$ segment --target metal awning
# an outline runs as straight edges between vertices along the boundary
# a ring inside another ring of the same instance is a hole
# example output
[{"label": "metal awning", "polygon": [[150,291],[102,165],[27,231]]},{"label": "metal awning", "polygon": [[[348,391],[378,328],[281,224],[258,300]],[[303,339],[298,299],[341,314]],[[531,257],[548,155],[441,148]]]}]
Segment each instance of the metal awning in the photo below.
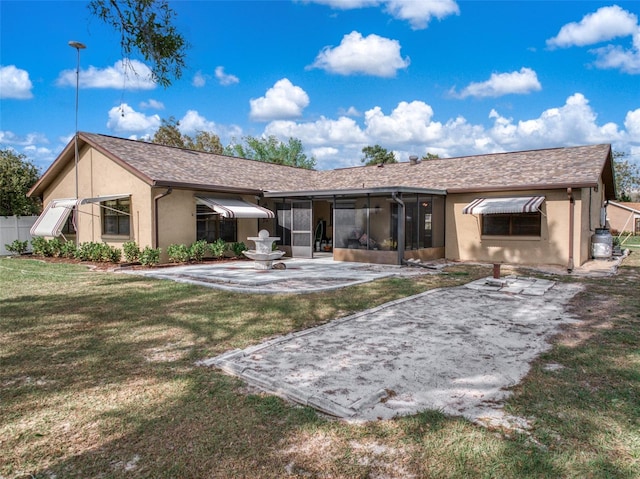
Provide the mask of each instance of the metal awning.
[{"label": "metal awning", "polygon": [[266,208],[245,201],[240,199],[202,196],[196,196],[196,203],[207,206],[208,207],[225,218],[275,218],[274,212]]},{"label": "metal awning", "polygon": [[132,195],[129,193],[125,194],[119,194],[107,195],[89,198],[85,198],[78,200],[78,205],[82,205],[92,203],[98,203],[108,201],[116,200],[130,197]]},{"label": "metal awning", "polygon": [[47,206],[31,228],[30,232],[32,236],[37,236],[56,237],[60,236],[65,223],[75,207],[82,205],[102,202],[130,197],[132,195],[128,193],[122,194],[107,195],[89,198],[83,198],[77,199],[73,198],[63,199],[55,199],[49,202]]},{"label": "metal awning", "polygon": [[56,199],[51,201],[29,231],[32,236],[37,236],[56,237],[60,236],[65,223],[79,200],[74,199]]},{"label": "metal awning", "polygon": [[529,196],[525,197],[486,198],[478,198],[473,201],[463,208],[463,214],[502,214],[525,213],[533,213],[538,211],[545,198],[544,196]]}]

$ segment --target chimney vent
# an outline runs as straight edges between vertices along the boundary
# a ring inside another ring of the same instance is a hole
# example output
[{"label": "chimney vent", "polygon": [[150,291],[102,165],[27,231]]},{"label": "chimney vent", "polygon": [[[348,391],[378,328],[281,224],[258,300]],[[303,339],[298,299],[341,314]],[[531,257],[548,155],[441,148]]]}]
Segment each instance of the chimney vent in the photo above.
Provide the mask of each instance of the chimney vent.
[{"label": "chimney vent", "polygon": [[410,163],[410,165],[417,165],[419,163],[418,158],[418,156],[412,155],[409,157]]}]

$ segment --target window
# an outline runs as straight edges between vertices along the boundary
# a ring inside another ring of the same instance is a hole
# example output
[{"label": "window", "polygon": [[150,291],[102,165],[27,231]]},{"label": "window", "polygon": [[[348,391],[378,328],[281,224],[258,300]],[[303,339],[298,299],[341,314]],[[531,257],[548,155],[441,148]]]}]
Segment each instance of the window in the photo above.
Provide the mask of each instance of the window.
[{"label": "window", "polygon": [[215,212],[205,205],[196,205],[196,239],[199,240],[205,239],[210,244],[218,239],[222,239],[227,242],[232,243],[237,241],[237,220],[225,218]]},{"label": "window", "polygon": [[74,208],[71,214],[70,214],[65,222],[64,226],[62,228],[61,233],[66,236],[67,235],[75,235],[76,231],[74,223],[74,219],[76,212],[76,208]]},{"label": "window", "polygon": [[541,236],[541,212],[535,213],[501,214],[492,214],[482,215],[482,235],[491,236]]},{"label": "window", "polygon": [[126,236],[130,236],[130,198],[125,198],[123,199],[111,200],[100,203],[102,212],[102,235]]}]

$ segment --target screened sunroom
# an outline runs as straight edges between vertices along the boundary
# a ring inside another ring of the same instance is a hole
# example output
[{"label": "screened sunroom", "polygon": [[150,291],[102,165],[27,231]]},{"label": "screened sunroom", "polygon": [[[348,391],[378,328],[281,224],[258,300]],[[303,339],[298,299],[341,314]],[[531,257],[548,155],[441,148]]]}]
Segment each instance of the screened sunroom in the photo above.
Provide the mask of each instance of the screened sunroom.
[{"label": "screened sunroom", "polygon": [[265,193],[266,206],[276,212],[274,220],[262,220],[261,227],[267,229],[280,238],[279,246],[294,257],[310,257],[331,254],[335,260],[393,264],[399,264],[408,259],[434,259],[444,257],[445,235],[445,192],[440,190],[386,187],[355,190]]}]

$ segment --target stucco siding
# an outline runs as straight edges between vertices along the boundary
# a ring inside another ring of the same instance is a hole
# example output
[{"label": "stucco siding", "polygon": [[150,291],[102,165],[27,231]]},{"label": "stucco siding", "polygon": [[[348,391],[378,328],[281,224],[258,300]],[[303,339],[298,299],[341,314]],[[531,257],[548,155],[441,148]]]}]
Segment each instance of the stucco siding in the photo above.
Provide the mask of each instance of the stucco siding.
[{"label": "stucco siding", "polygon": [[[566,265],[568,260],[569,248],[569,203],[566,190],[544,191],[545,201],[542,205],[541,232],[540,237],[482,237],[481,232],[481,217],[477,215],[463,214],[462,211],[465,206],[478,197],[495,197],[540,195],[541,191],[526,191],[510,193],[464,194],[451,194],[447,196],[446,207],[446,244],[445,251],[447,259],[466,261],[479,261],[495,263],[530,264],[540,263]],[[581,222],[577,214],[576,225]],[[581,242],[576,237],[577,245]],[[581,231],[576,227],[575,232]]]},{"label": "stucco siding", "polygon": [[[150,244],[151,214],[150,187],[144,182],[96,150],[89,148],[85,148],[80,151],[78,165],[78,198],[89,198],[117,194],[131,194],[131,214],[130,235],[126,237],[107,237],[102,235],[102,212],[99,204],[88,204],[80,206],[76,221],[79,233],[77,239],[79,243],[88,242],[104,242],[117,247],[121,247],[122,243],[129,240],[133,240],[139,243],[143,247]],[[67,163],[62,172],[52,182],[43,194],[43,205],[47,204],[54,199],[75,197],[75,162]]]}]

